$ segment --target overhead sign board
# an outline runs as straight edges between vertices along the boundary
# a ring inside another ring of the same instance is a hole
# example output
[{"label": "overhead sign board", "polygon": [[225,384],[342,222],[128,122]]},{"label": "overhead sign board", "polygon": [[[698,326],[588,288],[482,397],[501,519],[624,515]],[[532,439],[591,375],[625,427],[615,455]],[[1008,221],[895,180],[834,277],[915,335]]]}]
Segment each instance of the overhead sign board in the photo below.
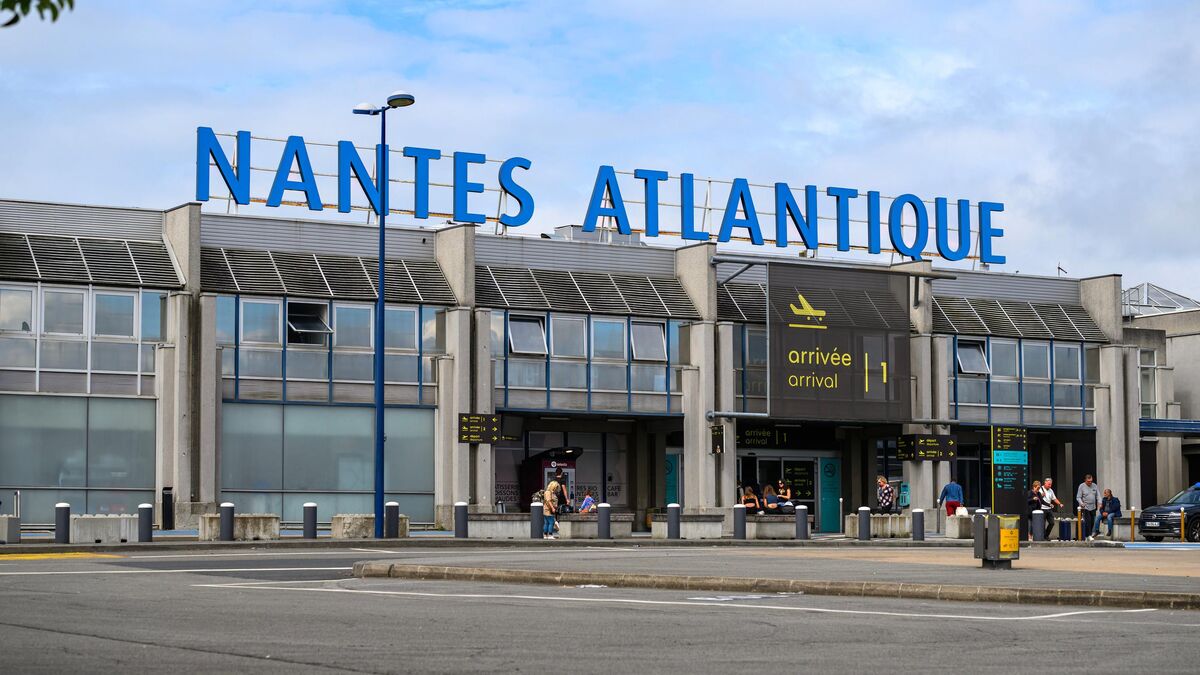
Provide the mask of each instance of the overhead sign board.
[{"label": "overhead sign board", "polygon": [[910,434],[899,437],[897,445],[897,459],[903,461],[943,461],[955,459],[957,453],[957,441],[955,435],[943,434]]},{"label": "overhead sign board", "polygon": [[768,267],[768,412],[773,419],[789,419],[900,422],[911,420],[909,343],[910,323],[906,305],[908,282],[906,274],[881,271],[866,271],[790,264],[770,263]]},{"label": "overhead sign board", "polygon": [[710,425],[711,443],[711,450],[712,454],[720,454],[724,453],[726,446],[725,426],[721,424]]},{"label": "overhead sign board", "polygon": [[503,439],[502,424],[502,419],[500,415],[471,414],[459,413],[458,441],[462,443],[475,443],[494,444]]}]

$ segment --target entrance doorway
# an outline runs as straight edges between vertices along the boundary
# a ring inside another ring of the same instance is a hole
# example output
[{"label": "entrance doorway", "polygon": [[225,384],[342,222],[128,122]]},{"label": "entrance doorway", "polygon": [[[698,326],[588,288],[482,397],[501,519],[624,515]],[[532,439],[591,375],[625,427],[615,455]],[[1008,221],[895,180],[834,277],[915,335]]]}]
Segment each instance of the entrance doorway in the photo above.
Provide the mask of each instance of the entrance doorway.
[{"label": "entrance doorway", "polygon": [[811,457],[785,456],[757,456],[743,456],[738,458],[738,481],[740,485],[753,487],[756,493],[761,497],[766,486],[769,485],[775,488],[781,479],[791,491],[793,504],[806,506],[817,524],[821,522],[819,512],[817,470],[818,459]]}]

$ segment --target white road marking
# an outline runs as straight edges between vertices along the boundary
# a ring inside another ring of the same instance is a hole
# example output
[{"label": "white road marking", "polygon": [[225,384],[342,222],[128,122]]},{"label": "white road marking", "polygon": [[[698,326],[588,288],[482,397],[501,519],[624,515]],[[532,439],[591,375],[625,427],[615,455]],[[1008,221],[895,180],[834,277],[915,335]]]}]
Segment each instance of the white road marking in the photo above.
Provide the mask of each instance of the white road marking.
[{"label": "white road marking", "polygon": [[309,571],[349,571],[353,567],[277,567],[275,568],[210,568],[155,570],[129,569],[113,570],[85,570],[0,572],[0,576],[47,576],[70,575],[98,575],[121,574],[169,574],[227,572],[278,572]]},{"label": "white road marking", "polygon": [[242,588],[254,590],[371,594],[375,595],[476,600],[521,600],[659,606],[705,607],[751,609],[757,611],[772,611],[881,616],[909,618],[969,620],[980,621],[1024,621],[1054,619],[1091,614],[1115,614],[1152,612],[1156,609],[1098,610],[1082,610],[1039,615],[1006,617],[1002,616],[986,616],[857,610],[741,604],[718,602],[677,601],[612,598],[592,598],[506,594],[468,594],[336,588],[304,588],[261,585],[250,586],[243,584],[195,584],[194,587],[213,588]]},{"label": "white road marking", "polygon": [[350,551],[372,553],[400,554],[400,552],[395,551],[374,549],[355,548],[351,548]]},{"label": "white road marking", "polygon": [[302,556],[339,555],[346,555],[348,550],[361,551],[363,549],[347,549],[347,550],[329,551],[283,552],[272,552],[268,551],[258,552],[224,553],[198,553],[176,554],[136,555],[126,556],[127,559],[158,559],[228,557],[251,557]]}]

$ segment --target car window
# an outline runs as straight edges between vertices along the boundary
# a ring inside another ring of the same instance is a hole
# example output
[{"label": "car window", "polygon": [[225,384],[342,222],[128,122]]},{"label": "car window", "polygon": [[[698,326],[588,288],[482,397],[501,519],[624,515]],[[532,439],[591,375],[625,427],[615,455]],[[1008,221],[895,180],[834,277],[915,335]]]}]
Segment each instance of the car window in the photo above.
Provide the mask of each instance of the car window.
[{"label": "car window", "polygon": [[1185,505],[1200,504],[1200,490],[1190,489],[1181,492],[1167,502],[1168,504],[1179,505]]}]

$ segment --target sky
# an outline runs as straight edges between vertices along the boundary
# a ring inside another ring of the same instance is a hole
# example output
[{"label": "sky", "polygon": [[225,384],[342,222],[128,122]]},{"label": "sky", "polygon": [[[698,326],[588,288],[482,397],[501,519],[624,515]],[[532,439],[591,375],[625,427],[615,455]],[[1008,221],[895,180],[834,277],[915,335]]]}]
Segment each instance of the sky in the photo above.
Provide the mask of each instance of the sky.
[{"label": "sky", "polygon": [[[492,161],[525,156],[532,167],[516,177],[536,197],[534,220],[513,233],[528,234],[582,222],[599,165],[690,173],[719,182],[697,184],[697,200],[712,199],[718,221],[733,177],[761,184],[840,186],[880,192],[1004,203],[994,222],[1006,232],[994,246],[1008,261],[992,269],[1029,274],[1087,276],[1121,272],[1126,287],[1146,280],[1200,298],[1200,275],[1195,274],[1200,204],[1200,3],[1046,2],[646,2],[240,2],[216,0],[145,3],[81,0],[55,24],[30,18],[0,34],[0,197],[166,209],[195,198],[197,127],[330,144],[345,139],[367,148],[379,140],[375,119],[349,114],[360,100],[379,104],[396,88],[414,93],[416,105],[388,114],[389,144],[483,153]],[[282,145],[263,140],[252,147],[255,195],[265,197]],[[755,187],[764,228],[773,233],[771,193]],[[313,146],[316,171],[335,172],[332,151]],[[497,215],[495,191],[471,199],[475,209]],[[641,199],[641,183],[623,175],[621,189],[631,203]],[[393,179],[411,177],[411,160],[393,157]],[[471,175],[495,189],[495,161]],[[434,182],[451,182],[449,159],[435,163]],[[393,187],[393,205],[411,203],[411,185]],[[273,209],[273,215],[307,218],[312,212],[297,207]],[[661,201],[678,204],[678,183],[666,183]],[[333,179],[322,178],[323,201],[336,201]],[[832,222],[822,221],[822,241],[833,241]],[[449,189],[435,189],[434,208],[448,199]],[[227,204],[214,199],[204,209],[225,212]],[[636,227],[643,206],[629,204]],[[832,216],[832,202],[822,202],[822,216]]]}]

